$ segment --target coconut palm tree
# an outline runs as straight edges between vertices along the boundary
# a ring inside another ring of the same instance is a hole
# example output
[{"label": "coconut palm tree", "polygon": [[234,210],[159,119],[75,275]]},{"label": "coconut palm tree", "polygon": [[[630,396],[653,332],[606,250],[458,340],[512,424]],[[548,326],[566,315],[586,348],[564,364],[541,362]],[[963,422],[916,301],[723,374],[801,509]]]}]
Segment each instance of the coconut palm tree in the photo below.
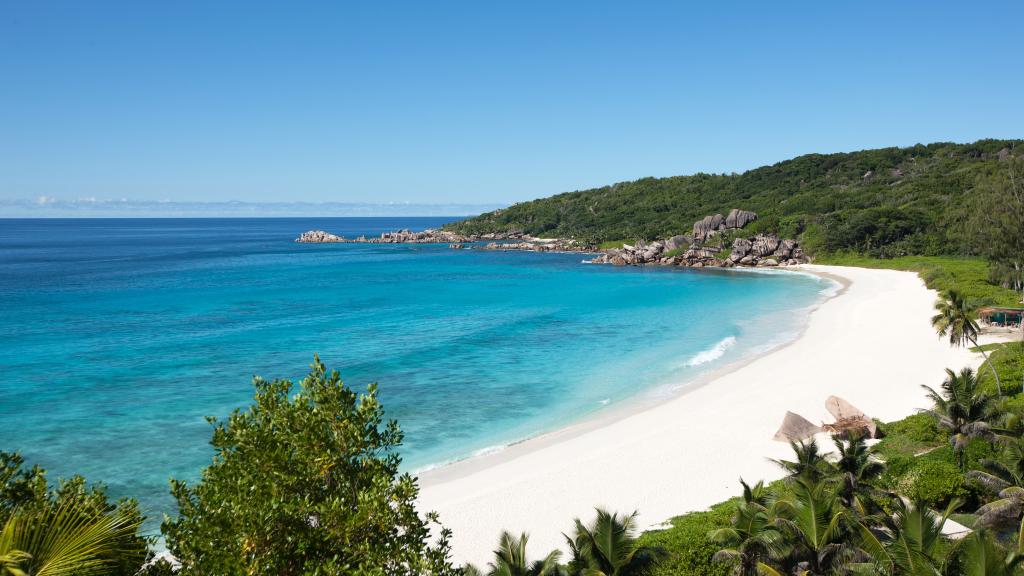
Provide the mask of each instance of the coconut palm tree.
[{"label": "coconut palm tree", "polygon": [[843,505],[856,511],[862,515],[867,515],[874,507],[873,498],[878,492],[873,483],[885,470],[885,464],[874,457],[874,450],[867,445],[864,435],[855,433],[847,441],[835,436],[834,440],[839,458],[832,466],[834,479],[838,485],[838,493]]},{"label": "coconut palm tree", "polygon": [[[775,503],[776,524],[790,548],[781,561],[789,573],[817,575],[833,574],[842,570],[852,563],[866,559],[865,553],[854,545],[848,512],[843,508],[835,491],[826,482],[815,482],[805,478],[796,478],[791,484],[791,494]],[[782,574],[771,569],[764,569],[765,574]]]},{"label": "coconut palm tree", "polygon": [[79,502],[72,501],[61,505],[49,506],[37,511],[16,511],[9,518],[0,532],[0,573],[15,576],[96,576],[108,573],[119,551],[118,541],[137,532],[141,520],[118,510],[105,514],[83,509]]},{"label": "coconut palm tree", "polygon": [[963,452],[971,438],[993,438],[989,420],[993,415],[993,397],[979,389],[977,378],[971,368],[965,368],[958,374],[946,368],[947,377],[941,385],[941,394],[930,387],[923,385],[934,405],[933,409],[926,411],[935,417],[939,426],[950,432],[950,440],[962,470],[964,466]]},{"label": "coconut palm tree", "polygon": [[639,546],[635,534],[636,512],[622,517],[598,508],[596,520],[588,526],[584,525],[579,518],[575,519],[575,533],[573,537],[565,536],[573,557],[570,566],[589,576],[639,576],[650,574],[659,561],[668,555],[662,548]]},{"label": "coconut palm tree", "polygon": [[766,562],[781,549],[782,541],[781,534],[774,523],[774,518],[766,506],[767,498],[762,481],[752,488],[741,479],[744,490],[744,501],[738,505],[732,518],[730,527],[714,530],[708,534],[711,540],[724,547],[713,556],[714,561],[733,564],[731,574],[735,576],[757,576],[770,566]]},{"label": "coconut palm tree", "polygon": [[796,460],[792,461],[771,459],[773,462],[788,472],[790,479],[803,478],[815,481],[823,479],[829,472],[829,464],[825,458],[815,440],[809,442],[799,441],[789,441],[794,454]]},{"label": "coconut palm tree", "polygon": [[[524,533],[517,537],[506,531],[500,535],[498,548],[494,551],[495,561],[489,564],[488,576],[557,576],[561,573],[558,562],[561,552],[556,550],[551,552],[542,560],[538,560],[531,563],[527,560],[526,550],[528,539],[528,534]],[[475,566],[469,565],[462,569],[467,576],[478,576],[482,574]]]},{"label": "coconut palm tree", "polygon": [[954,346],[964,346],[969,343],[979,348],[992,372],[994,378],[996,382],[998,395],[1002,397],[1002,391],[1000,379],[995,367],[984,350],[978,346],[977,339],[979,328],[975,320],[975,315],[973,310],[969,308],[959,292],[951,289],[942,292],[935,306],[937,313],[931,320],[933,326],[940,337],[948,337],[950,343]]},{"label": "coconut palm tree", "polygon": [[977,528],[1004,528],[1017,522],[1024,516],[1024,438],[1012,438],[1000,437],[1004,444],[1003,452],[998,460],[982,460],[981,465],[984,470],[972,470],[966,475],[997,495],[997,499],[981,507],[977,512],[979,516],[976,524]]},{"label": "coconut palm tree", "polygon": [[940,557],[943,525],[959,503],[954,502],[940,515],[931,510],[922,502],[907,503],[897,498],[894,502],[895,510],[891,517],[883,515],[881,524],[859,524],[860,546],[872,557],[872,561],[861,566],[870,573],[892,576],[941,576],[939,569],[944,559]]},{"label": "coconut palm tree", "polygon": [[950,576],[963,574],[965,576],[1021,576],[1024,563],[1024,545],[1019,537],[1024,531],[1023,524],[1016,546],[1008,551],[1002,548],[987,530],[979,530],[967,537],[963,543],[964,554],[963,565],[953,567],[954,572],[949,572]]}]

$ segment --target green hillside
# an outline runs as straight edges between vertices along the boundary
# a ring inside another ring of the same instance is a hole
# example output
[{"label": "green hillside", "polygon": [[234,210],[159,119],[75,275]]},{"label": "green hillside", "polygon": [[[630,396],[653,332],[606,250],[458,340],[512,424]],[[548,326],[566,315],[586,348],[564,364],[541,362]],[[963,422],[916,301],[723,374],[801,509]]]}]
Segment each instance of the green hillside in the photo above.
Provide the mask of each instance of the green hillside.
[{"label": "green hillside", "polygon": [[624,239],[652,239],[690,232],[694,220],[737,207],[757,212],[761,218],[747,228],[750,232],[769,231],[801,240],[807,253],[850,251],[866,255],[886,257],[905,255],[964,254],[968,252],[957,232],[974,185],[981,178],[995,173],[1006,154],[1021,155],[1023,140],[983,140],[969,144],[942,143],[831,154],[810,154],[736,175],[700,174],[662,178],[648,178],[521,203],[447,226],[452,230],[471,234],[519,229],[536,236],[575,238],[591,243]]}]

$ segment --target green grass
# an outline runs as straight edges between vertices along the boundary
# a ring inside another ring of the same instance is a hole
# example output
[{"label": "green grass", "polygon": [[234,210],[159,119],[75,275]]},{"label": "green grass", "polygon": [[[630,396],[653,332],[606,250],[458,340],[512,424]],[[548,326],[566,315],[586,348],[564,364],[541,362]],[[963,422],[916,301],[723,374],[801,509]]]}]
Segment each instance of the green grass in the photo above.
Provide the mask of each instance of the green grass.
[{"label": "green grass", "polygon": [[969,351],[976,353],[984,352],[989,353],[995,350],[1001,349],[1005,343],[997,342],[969,348]]},{"label": "green grass", "polygon": [[885,259],[845,254],[832,254],[815,257],[815,263],[820,264],[915,271],[922,277],[928,287],[936,290],[957,289],[973,306],[991,305],[1012,306],[1019,305],[1021,293],[993,284],[989,281],[988,263],[983,259],[974,257],[934,256],[909,256]]},{"label": "green grass", "polygon": [[623,244],[628,244],[633,242],[629,240],[614,240],[612,241],[604,241],[599,244],[598,248],[602,250],[609,249],[615,249],[622,248]]},{"label": "green grass", "polygon": [[[1005,344],[997,344],[997,349],[989,351],[988,346],[985,347],[989,355],[989,362],[993,363],[999,375],[1004,394],[1009,396],[1021,394],[1022,388],[1022,373],[1024,373],[1024,342],[1013,342]],[[978,375],[981,386],[993,392],[996,390],[995,380],[987,363],[978,368]],[[1016,401],[1020,403],[1022,411],[1024,411],[1024,397],[1011,399],[1011,402]]]},{"label": "green grass", "polygon": [[707,511],[694,512],[673,518],[670,522],[671,528],[645,532],[639,539],[639,545],[663,547],[669,553],[669,557],[655,568],[652,574],[658,576],[724,576],[730,573],[729,566],[713,562],[712,557],[721,547],[711,541],[708,535],[710,531],[728,526],[738,499],[733,499],[713,506]]},{"label": "green grass", "polygon": [[878,444],[876,448],[880,456],[888,460],[898,456],[911,457],[924,451],[947,444],[948,436],[937,428],[934,416],[926,413],[917,413],[898,421],[883,424],[882,429],[886,436]]}]

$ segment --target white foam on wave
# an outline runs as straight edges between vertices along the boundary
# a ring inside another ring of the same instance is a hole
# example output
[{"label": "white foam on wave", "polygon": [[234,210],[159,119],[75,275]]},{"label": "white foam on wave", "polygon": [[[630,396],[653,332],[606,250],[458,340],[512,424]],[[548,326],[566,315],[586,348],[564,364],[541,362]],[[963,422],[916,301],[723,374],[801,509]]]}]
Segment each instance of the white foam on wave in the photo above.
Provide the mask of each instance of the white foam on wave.
[{"label": "white foam on wave", "polygon": [[717,343],[712,347],[696,354],[687,361],[686,365],[690,367],[699,366],[716,360],[724,355],[727,350],[736,344],[737,340],[735,336],[728,336]]}]

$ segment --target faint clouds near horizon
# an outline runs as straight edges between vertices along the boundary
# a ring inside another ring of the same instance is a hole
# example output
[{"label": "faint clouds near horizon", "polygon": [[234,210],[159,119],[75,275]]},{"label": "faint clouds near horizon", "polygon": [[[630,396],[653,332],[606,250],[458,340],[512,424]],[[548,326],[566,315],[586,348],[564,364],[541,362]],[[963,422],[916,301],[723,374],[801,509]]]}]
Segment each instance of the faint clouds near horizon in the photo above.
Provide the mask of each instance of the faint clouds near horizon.
[{"label": "faint clouds near horizon", "polygon": [[0,218],[129,217],[299,217],[322,216],[354,217],[395,216],[472,216],[507,206],[506,204],[423,203],[403,202],[371,203],[343,202],[255,202],[233,201],[211,202],[189,202],[166,200],[137,200],[125,198],[105,199],[90,197],[63,199],[41,194],[34,199],[0,199]]}]

